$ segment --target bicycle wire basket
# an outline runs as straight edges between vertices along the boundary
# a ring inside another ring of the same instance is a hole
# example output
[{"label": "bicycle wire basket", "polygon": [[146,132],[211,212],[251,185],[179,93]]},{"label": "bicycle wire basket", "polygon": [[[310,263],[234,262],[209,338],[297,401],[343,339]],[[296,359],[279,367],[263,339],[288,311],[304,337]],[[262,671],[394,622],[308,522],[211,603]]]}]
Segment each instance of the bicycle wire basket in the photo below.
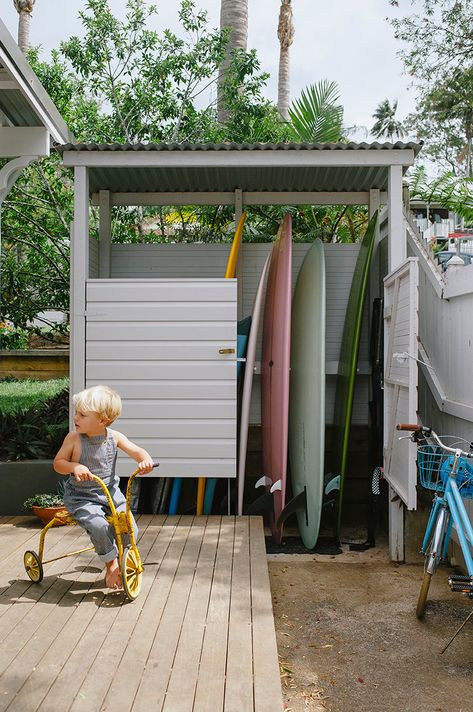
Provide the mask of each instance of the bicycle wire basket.
[{"label": "bicycle wire basket", "polygon": [[[454,464],[454,455],[445,451],[435,443],[419,445],[417,451],[417,466],[420,482],[424,488],[438,492],[445,491],[446,483]],[[456,483],[463,498],[473,498],[473,461],[460,457],[455,477]],[[470,451],[472,444],[461,438],[453,436],[443,436],[439,438],[449,447]]]}]

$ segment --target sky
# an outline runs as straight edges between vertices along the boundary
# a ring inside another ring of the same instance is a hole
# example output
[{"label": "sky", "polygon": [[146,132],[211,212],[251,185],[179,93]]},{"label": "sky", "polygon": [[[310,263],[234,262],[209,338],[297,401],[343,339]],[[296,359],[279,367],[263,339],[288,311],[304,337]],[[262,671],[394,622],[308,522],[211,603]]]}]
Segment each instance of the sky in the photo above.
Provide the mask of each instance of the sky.
[{"label": "sky", "polygon": [[[394,39],[393,29],[385,18],[400,16],[401,10],[390,6],[387,0],[293,0],[295,38],[291,50],[291,98],[296,99],[304,87],[323,79],[337,82],[344,111],[344,125],[371,128],[374,122],[372,115],[379,103],[386,98],[392,101],[398,99],[397,119],[402,120],[415,106],[415,91],[409,88],[409,78],[404,74],[402,62],[397,55],[401,45]],[[263,70],[271,73],[266,92],[267,97],[276,103],[279,54],[279,43],[276,35],[280,0],[249,0],[249,25],[248,48],[256,48]],[[82,26],[77,12],[84,7],[85,0],[36,0],[31,27],[31,41],[33,45],[41,45],[46,57],[51,49],[72,35],[82,33]],[[153,0],[159,11],[153,23],[154,29],[160,30],[169,27],[175,31],[179,28],[177,16],[179,0]],[[1,0],[0,17],[16,40],[17,34],[17,13],[11,0]],[[219,26],[220,0],[196,0],[197,7],[207,10],[212,28]],[[126,0],[109,0],[115,15],[123,15]],[[356,140],[374,140],[361,128],[352,137]],[[409,8],[404,2],[404,13]]]}]

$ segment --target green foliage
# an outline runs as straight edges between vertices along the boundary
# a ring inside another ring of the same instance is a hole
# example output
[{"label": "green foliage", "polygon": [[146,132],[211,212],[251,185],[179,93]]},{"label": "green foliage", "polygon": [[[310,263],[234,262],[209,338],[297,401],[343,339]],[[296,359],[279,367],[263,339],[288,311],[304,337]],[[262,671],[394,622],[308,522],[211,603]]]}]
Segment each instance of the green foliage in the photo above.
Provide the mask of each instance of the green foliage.
[{"label": "green foliage", "polygon": [[[26,168],[2,205],[2,282],[1,302],[3,310],[0,314],[0,320],[10,320],[17,326],[25,329],[30,321],[43,311],[51,309],[68,313],[69,295],[69,227],[73,214],[71,179],[60,165],[58,155]],[[59,330],[67,328],[67,324],[54,327]]]},{"label": "green foliage", "polygon": [[427,203],[437,203],[465,218],[468,224],[473,224],[473,177],[457,177],[452,173],[445,173],[434,179],[429,179],[424,166],[417,166],[408,176],[410,198],[423,200]]},{"label": "green foliage", "polygon": [[89,135],[78,135],[79,140],[93,141],[146,142],[198,140],[202,126],[201,113],[195,108],[194,101],[214,79],[224,54],[225,36],[217,30],[208,31],[207,12],[197,11],[193,0],[181,0],[179,18],[186,40],[165,29],[161,35],[147,28],[148,20],[157,13],[154,6],[147,7],[143,0],[126,0],[126,17],[123,21],[114,16],[109,0],[88,0],[80,14],[85,30],[85,36],[80,38],[76,36],[61,44],[61,52],[81,81],[82,91],[101,108],[102,131],[97,133],[97,126],[92,125]]},{"label": "green foliage", "polygon": [[0,418],[0,460],[11,460],[54,458],[68,430],[68,418],[69,404],[67,378],[39,383],[30,381],[13,383],[9,382],[0,382],[1,403]]},{"label": "green foliage", "polygon": [[[400,53],[409,74],[428,85],[433,81],[449,76],[457,69],[471,66],[473,55],[473,5],[470,0],[421,0],[420,4],[417,0],[410,3],[421,10],[417,12],[409,12],[404,17],[390,21],[395,31],[395,37],[405,44]],[[403,8],[408,4],[404,1]]]},{"label": "green foliage", "polygon": [[24,501],[22,506],[24,510],[28,511],[34,506],[45,508],[54,507],[59,507],[64,506],[63,496],[59,494],[36,494]]},{"label": "green foliage", "polygon": [[305,142],[337,142],[342,139],[343,127],[343,108],[339,103],[339,90],[336,83],[323,80],[302,91],[300,98],[293,102],[288,111],[292,124],[292,135],[294,140]]},{"label": "green foliage", "polygon": [[27,348],[28,342],[28,331],[20,327],[16,327],[7,321],[0,322],[0,349],[11,350],[22,350]]},{"label": "green foliage", "polygon": [[210,131],[206,140],[218,142],[229,141],[240,143],[247,142],[251,143],[262,142],[268,143],[284,141],[291,138],[291,131],[289,126],[282,121],[276,107],[262,95],[266,85],[269,75],[261,71],[260,63],[254,50],[248,51],[238,49],[233,52],[230,64],[226,72],[223,87],[223,104],[228,116],[224,125],[214,124]]},{"label": "green foliage", "polygon": [[[407,118],[406,129],[416,134],[418,139],[425,140],[424,155],[437,161],[442,170],[447,168],[457,174],[472,175],[471,145],[473,130],[473,5],[470,0],[421,0],[421,10],[391,21],[395,31],[395,35],[402,43],[400,55],[418,93],[417,110]],[[401,2],[395,2],[397,6],[402,7]]]}]

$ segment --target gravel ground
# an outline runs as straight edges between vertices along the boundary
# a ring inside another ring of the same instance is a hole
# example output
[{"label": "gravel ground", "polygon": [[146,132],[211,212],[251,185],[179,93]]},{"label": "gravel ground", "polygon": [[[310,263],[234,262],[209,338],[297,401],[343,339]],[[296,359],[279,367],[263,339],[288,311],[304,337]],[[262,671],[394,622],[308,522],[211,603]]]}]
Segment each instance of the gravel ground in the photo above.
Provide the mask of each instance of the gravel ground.
[{"label": "gravel ground", "polygon": [[415,606],[424,571],[420,565],[399,565],[389,562],[386,547],[361,553],[348,552],[336,557],[315,555],[268,555],[283,693],[287,712],[323,712],[470,712],[473,708],[473,618],[443,655],[440,651],[471,610],[472,602],[458,594],[450,593],[447,582],[448,567],[441,567],[433,579],[424,621],[420,623],[415,616]]}]

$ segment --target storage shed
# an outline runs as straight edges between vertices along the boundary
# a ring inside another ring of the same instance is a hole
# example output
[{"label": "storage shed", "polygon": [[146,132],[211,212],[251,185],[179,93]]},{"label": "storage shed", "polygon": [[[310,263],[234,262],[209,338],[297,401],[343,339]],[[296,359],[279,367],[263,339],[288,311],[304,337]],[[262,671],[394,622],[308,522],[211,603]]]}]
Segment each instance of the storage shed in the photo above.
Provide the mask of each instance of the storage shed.
[{"label": "storage shed", "polygon": [[[257,278],[270,245],[244,245],[235,281],[222,279],[229,246],[200,244],[169,245],[111,244],[111,206],[192,205],[234,205],[236,221],[247,205],[367,205],[370,214],[385,205],[386,250],[376,250],[370,297],[380,296],[381,277],[399,267],[406,258],[406,234],[404,229],[402,178],[420,148],[416,143],[386,143],[288,144],[158,144],[66,144],[58,147],[65,165],[74,169],[75,207],[72,241],[71,338],[71,392],[102,380],[117,388],[124,398],[122,428],[161,461],[160,476],[236,476],[236,378],[235,357],[219,351],[235,347],[237,317],[247,315],[252,302]],[[348,292],[357,251],[357,245],[326,245],[327,264],[331,274],[327,313],[334,330],[327,330],[327,384],[338,371],[338,353]],[[368,421],[367,396],[369,366],[361,353],[360,381],[365,377],[354,415]],[[99,207],[99,242],[89,238],[89,202]],[[307,246],[296,245],[294,281]],[[404,498],[393,469],[389,481]],[[253,407],[253,422],[259,423],[257,395]],[[120,474],[126,475],[125,463],[119,463]],[[333,398],[333,388],[327,387],[328,399]]]}]

